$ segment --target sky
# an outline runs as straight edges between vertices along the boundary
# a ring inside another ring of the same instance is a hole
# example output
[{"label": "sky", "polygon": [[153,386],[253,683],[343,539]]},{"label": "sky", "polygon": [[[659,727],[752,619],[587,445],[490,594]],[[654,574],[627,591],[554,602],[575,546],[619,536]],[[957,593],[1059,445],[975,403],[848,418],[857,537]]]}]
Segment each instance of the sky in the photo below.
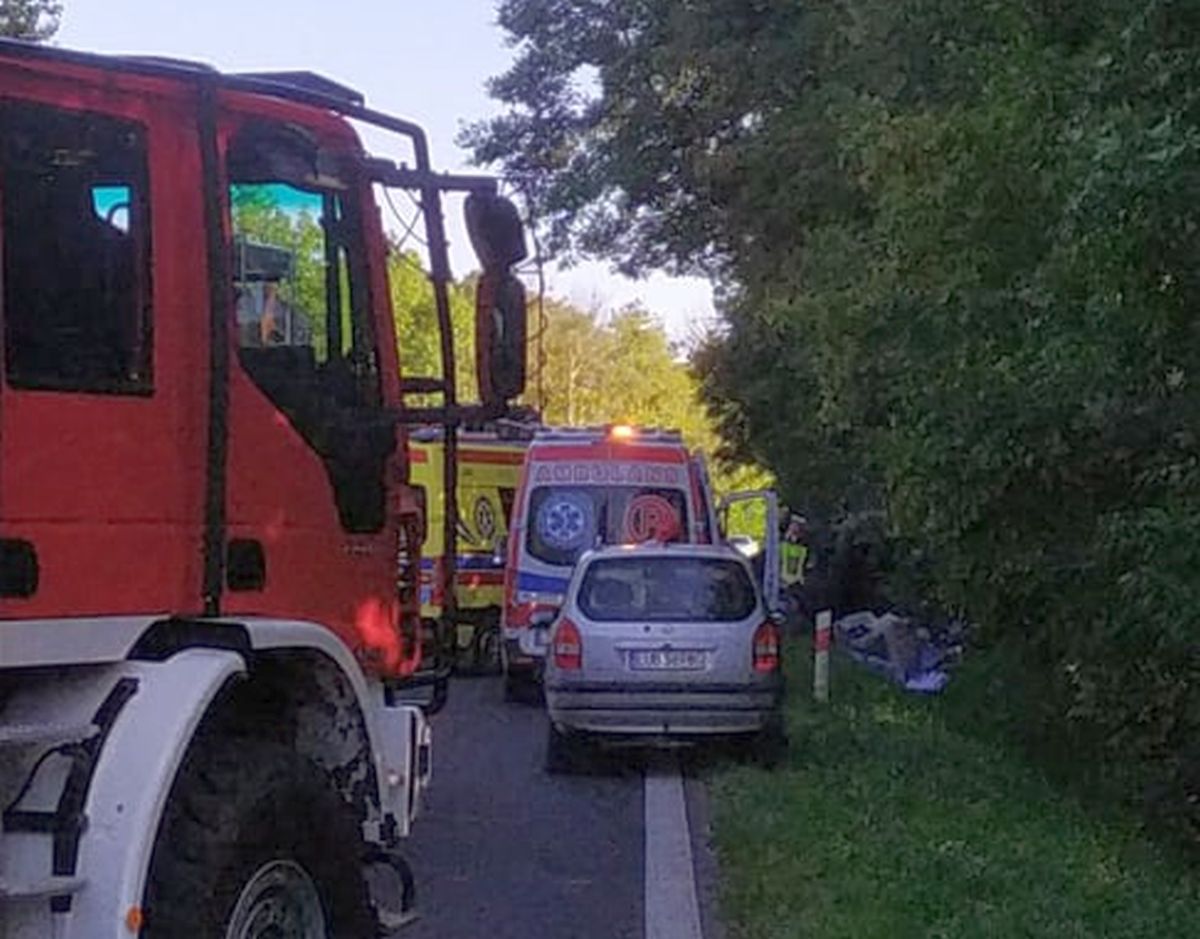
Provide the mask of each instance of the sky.
[{"label": "sky", "polygon": [[[369,106],[419,122],[429,135],[434,164],[440,169],[478,171],[454,142],[461,125],[496,114],[499,106],[486,95],[485,80],[505,70],[514,56],[495,20],[495,0],[214,0],[177,4],[168,0],[65,0],[62,28],[54,41],[60,46],[98,52],[153,54],[200,60],[227,71],[302,69],[318,72],[363,92]],[[637,301],[661,318],[672,337],[686,342],[714,319],[711,289],[705,281],[657,276],[635,282],[614,274],[602,262],[588,262],[566,271],[548,268],[549,292],[589,309],[609,311]],[[472,258],[456,208],[448,207],[452,263],[457,276],[469,272]],[[367,145],[383,155],[402,156],[399,151],[387,154],[388,138],[371,134]]]}]

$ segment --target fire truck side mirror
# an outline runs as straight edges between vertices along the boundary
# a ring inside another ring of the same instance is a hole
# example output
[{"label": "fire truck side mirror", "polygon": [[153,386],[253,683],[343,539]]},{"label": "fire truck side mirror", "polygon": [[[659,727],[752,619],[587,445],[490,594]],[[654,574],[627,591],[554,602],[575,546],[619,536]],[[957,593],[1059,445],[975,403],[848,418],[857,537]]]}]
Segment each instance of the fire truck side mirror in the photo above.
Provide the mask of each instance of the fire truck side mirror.
[{"label": "fire truck side mirror", "polygon": [[509,200],[493,193],[475,192],[467,197],[464,210],[468,234],[483,271],[477,286],[476,307],[476,370],[480,399],[487,406],[502,405],[520,396],[526,384],[526,298],[524,286],[512,273],[512,267],[527,256],[525,230],[516,206]]},{"label": "fire truck side mirror", "polygon": [[527,252],[524,227],[517,208],[509,199],[493,194],[476,192],[467,197],[464,207],[465,221],[469,237],[476,255],[484,271],[506,271],[527,257]]},{"label": "fire truck side mirror", "polygon": [[476,373],[481,400],[486,404],[501,404],[520,396],[526,384],[526,329],[527,317],[525,289],[519,280],[506,270],[485,270],[477,285],[476,306]]}]

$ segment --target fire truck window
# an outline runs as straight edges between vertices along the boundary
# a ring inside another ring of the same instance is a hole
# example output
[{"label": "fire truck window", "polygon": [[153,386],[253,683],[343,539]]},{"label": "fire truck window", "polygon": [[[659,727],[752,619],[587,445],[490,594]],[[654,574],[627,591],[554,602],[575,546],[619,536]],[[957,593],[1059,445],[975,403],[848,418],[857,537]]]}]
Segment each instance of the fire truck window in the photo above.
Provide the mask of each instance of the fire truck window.
[{"label": "fire truck window", "polygon": [[268,361],[287,361],[315,382],[344,403],[374,403],[378,397],[377,364],[363,275],[355,269],[361,255],[344,196],[339,193],[302,188],[282,181],[234,184],[231,189],[237,329],[243,362],[253,376],[262,373]]},{"label": "fire truck window", "polygon": [[94,186],[91,190],[93,210],[96,216],[107,224],[111,225],[123,233],[128,234],[130,229],[130,206],[132,195],[130,188],[126,186]]},{"label": "fire truck window", "polygon": [[324,461],[344,529],[355,532],[380,531],[385,521],[384,469],[396,437],[391,425],[379,417],[381,395],[360,212],[351,182],[340,178],[336,159],[321,153],[309,137],[279,126],[251,126],[233,139],[228,160],[236,322],[239,360],[246,373]]},{"label": "fire truck window", "polygon": [[324,326],[326,318],[325,246],[321,224],[323,197],[281,183],[259,185],[235,185],[230,193],[235,235],[235,282],[239,344],[244,347],[286,346],[310,351],[315,363],[328,360]]},{"label": "fire truck window", "polygon": [[3,305],[6,379],[14,387],[81,392],[144,393],[150,390],[149,237],[145,135],[135,123],[29,104],[0,105],[0,197],[3,232]]}]

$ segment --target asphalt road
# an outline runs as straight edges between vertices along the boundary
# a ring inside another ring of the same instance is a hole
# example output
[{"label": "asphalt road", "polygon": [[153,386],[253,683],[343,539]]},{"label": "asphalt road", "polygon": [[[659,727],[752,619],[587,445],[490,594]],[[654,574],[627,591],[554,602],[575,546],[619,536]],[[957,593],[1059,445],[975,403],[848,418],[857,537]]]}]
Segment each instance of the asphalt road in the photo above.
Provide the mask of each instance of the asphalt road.
[{"label": "asphalt road", "polygon": [[417,879],[421,919],[398,935],[412,939],[645,939],[645,861],[643,764],[634,759],[606,760],[593,775],[551,778],[541,770],[547,720],[539,707],[503,703],[498,679],[463,679],[455,681],[447,707],[434,718],[434,783],[405,849]]}]

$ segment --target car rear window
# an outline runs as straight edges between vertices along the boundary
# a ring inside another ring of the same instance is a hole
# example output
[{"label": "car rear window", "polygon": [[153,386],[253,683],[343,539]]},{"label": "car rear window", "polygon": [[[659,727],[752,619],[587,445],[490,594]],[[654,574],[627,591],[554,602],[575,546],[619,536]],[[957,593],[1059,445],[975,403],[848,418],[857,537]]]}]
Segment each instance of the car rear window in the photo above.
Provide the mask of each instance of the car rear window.
[{"label": "car rear window", "polygon": [[617,558],[596,560],[587,568],[578,593],[578,606],[589,619],[602,622],[635,620],[653,622],[685,621],[706,622],[734,622],[749,618],[758,604],[754,586],[743,565],[736,561],[716,558],[672,557]]}]

